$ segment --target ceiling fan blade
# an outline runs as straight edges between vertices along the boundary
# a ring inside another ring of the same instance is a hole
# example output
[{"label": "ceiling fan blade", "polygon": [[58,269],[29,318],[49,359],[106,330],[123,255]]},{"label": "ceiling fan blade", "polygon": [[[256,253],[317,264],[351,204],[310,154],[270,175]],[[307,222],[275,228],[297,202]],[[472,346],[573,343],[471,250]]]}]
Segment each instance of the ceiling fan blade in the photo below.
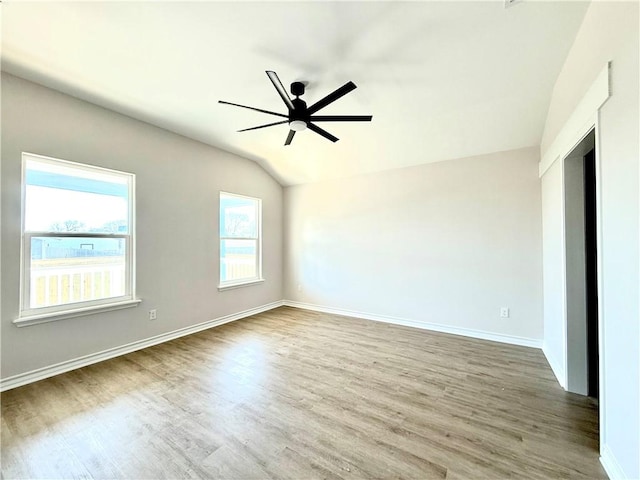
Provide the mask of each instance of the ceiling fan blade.
[{"label": "ceiling fan blade", "polygon": [[324,116],[318,115],[320,116],[311,116],[310,120],[315,122],[322,121],[341,122],[368,121],[372,121],[372,115],[348,115],[328,116]]},{"label": "ceiling fan blade", "polygon": [[291,144],[291,143],[296,132],[297,131],[291,130],[290,130],[284,145],[286,146]]},{"label": "ceiling fan blade", "polygon": [[288,120],[283,120],[285,121],[276,122],[258,126],[244,129],[240,130],[237,132],[241,132],[253,130],[264,128],[281,124],[288,123]]},{"label": "ceiling fan blade", "polygon": [[220,100],[219,101],[218,103],[240,107],[269,114],[279,116],[284,118],[288,118],[288,115],[286,115],[270,111],[257,108],[233,103]]},{"label": "ceiling fan blade", "polygon": [[335,90],[335,91],[329,94],[308,108],[307,111],[308,114],[312,114],[338,99],[357,88],[353,82],[349,81],[349,82]]},{"label": "ceiling fan blade", "polygon": [[266,71],[266,73],[284,102],[287,106],[289,110],[295,110],[292,102],[280,80],[275,71]]},{"label": "ceiling fan blade", "polygon": [[311,123],[308,123],[307,126],[309,129],[335,143],[339,140],[339,139],[331,134],[325,130]]}]

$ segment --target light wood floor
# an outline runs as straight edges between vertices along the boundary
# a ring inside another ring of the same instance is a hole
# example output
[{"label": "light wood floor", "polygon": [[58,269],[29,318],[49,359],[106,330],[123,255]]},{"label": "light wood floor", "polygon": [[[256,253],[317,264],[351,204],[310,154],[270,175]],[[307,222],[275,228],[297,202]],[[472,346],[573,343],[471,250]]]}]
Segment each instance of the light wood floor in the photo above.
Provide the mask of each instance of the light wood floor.
[{"label": "light wood floor", "polygon": [[598,462],[597,408],[592,400],[564,392],[557,384],[540,350],[512,346],[285,307],[3,393],[2,399],[2,478],[267,478],[288,479],[339,478],[469,478],[607,478]]}]

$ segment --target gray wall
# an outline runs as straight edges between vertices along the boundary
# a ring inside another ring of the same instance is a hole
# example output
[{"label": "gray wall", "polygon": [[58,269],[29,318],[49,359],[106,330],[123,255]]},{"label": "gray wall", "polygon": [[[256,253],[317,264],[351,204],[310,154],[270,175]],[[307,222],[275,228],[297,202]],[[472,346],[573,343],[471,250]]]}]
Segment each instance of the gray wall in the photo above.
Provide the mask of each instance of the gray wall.
[{"label": "gray wall", "polygon": [[565,248],[566,280],[567,355],[566,389],[571,392],[584,395],[588,395],[588,361],[587,338],[587,315],[585,235],[584,169],[582,152],[577,152],[577,156],[572,155],[564,160],[564,164]]},{"label": "gray wall", "polygon": [[[537,147],[394,170],[352,178],[285,188],[285,299],[325,307],[475,330],[482,332],[541,340],[543,336],[542,309],[541,198],[537,166],[540,158]],[[511,307],[511,318],[499,318],[501,306]]]},{"label": "gray wall", "polygon": [[[635,2],[592,2],[555,86],[543,137],[542,152],[546,151],[607,62],[611,61],[611,96],[599,111],[599,146],[602,243],[597,247],[602,264],[603,291],[599,292],[599,300],[602,304],[604,330],[600,341],[604,343],[604,380],[601,384],[601,398],[604,406],[601,429],[604,439],[601,449],[606,460],[627,478],[640,478],[640,227],[639,164],[640,160],[639,121],[639,4]],[[545,172],[543,180],[549,187],[543,191],[543,202],[561,210],[561,169],[555,168]],[[545,319],[545,345],[549,335],[558,335],[563,315],[554,314],[553,318]],[[545,267],[553,268],[554,259],[544,258]],[[548,292],[558,297],[562,294],[555,290]],[[545,244],[554,240],[545,238]]]},{"label": "gray wall", "polygon": [[[245,310],[282,299],[282,187],[254,162],[247,160],[7,74],[2,73],[2,247],[1,374],[4,378]],[[18,328],[12,322],[18,314],[19,292],[21,155],[23,151],[135,173],[137,177],[137,294],[143,301],[139,307]],[[218,293],[218,195],[220,190],[263,198],[263,283]],[[152,308],[158,309],[158,320],[149,321],[147,311]]]}]

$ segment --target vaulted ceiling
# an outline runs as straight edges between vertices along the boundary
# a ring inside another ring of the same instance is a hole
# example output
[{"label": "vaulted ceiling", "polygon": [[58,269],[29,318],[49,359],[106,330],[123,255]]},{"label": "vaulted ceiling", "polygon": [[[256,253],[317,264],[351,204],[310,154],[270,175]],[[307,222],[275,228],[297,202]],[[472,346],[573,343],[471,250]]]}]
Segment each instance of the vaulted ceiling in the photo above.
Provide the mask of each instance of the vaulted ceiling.
[{"label": "vaulted ceiling", "polygon": [[[348,2],[22,2],[5,0],[2,4],[2,69],[17,75],[259,162],[285,186],[529,146],[539,145],[553,87],[588,5],[579,1],[522,1],[505,9],[503,1]],[[322,123],[324,128],[341,139],[334,144],[308,130],[297,134],[291,146],[283,146],[289,128],[287,124],[238,134],[236,130],[279,120],[268,115],[217,103],[220,99],[284,113],[286,109],[264,72],[275,69],[286,87],[293,81],[308,81],[305,99],[309,105],[351,79],[359,88],[322,110],[322,114],[373,114],[372,123]]]}]

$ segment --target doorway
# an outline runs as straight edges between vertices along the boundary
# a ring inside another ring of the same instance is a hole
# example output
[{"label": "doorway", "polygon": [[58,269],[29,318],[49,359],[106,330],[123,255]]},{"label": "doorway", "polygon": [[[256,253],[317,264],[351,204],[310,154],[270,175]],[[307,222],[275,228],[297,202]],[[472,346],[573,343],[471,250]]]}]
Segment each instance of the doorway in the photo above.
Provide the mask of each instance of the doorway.
[{"label": "doorway", "polygon": [[564,160],[564,185],[565,189],[564,206],[566,277],[567,336],[567,390],[576,393],[593,397],[597,399],[599,395],[598,310],[596,181],[595,133],[592,129]]}]

